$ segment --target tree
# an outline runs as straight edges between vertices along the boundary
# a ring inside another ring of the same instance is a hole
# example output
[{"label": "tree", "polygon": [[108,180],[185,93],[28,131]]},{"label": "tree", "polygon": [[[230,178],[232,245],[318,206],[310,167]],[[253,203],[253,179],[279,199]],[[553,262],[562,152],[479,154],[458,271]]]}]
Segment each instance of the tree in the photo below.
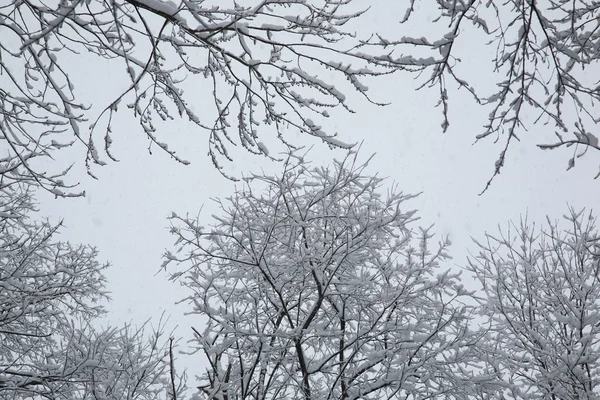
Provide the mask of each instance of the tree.
[{"label": "tree", "polygon": [[[328,116],[328,109],[339,106],[351,111],[344,92],[352,88],[370,101],[363,78],[391,73],[397,66],[384,45],[372,42],[368,31],[359,37],[344,29],[345,25],[363,14],[351,1],[325,0],[272,0],[232,2],[137,0],[69,0],[51,3],[12,0],[0,8],[0,71],[2,75],[0,137],[8,149],[2,159],[4,180],[33,181],[60,196],[79,194],[63,178],[66,171],[44,172],[34,160],[54,157],[56,150],[75,145],[85,146],[87,167],[104,164],[107,158],[115,159],[110,150],[113,141],[111,119],[124,100],[151,143],[179,162],[187,164],[165,141],[160,131],[170,129],[158,121],[169,121],[178,115],[189,119],[199,131],[206,132],[213,163],[224,173],[221,162],[233,159],[228,148],[239,145],[253,154],[270,155],[262,137],[277,137],[287,145],[291,145],[285,131],[299,131],[318,138],[333,147],[351,147],[322,130],[318,120]],[[80,53],[121,61],[131,84],[98,115],[90,115],[86,101],[76,91],[79,63],[74,62]],[[337,89],[324,74],[348,78],[348,88]],[[205,82],[211,87],[206,92],[187,94],[184,89]]]},{"label": "tree", "polygon": [[99,301],[106,298],[104,268],[97,260],[97,251],[89,246],[76,246],[54,240],[60,225],[53,226],[46,222],[32,222],[28,216],[34,209],[30,186],[19,184],[0,189],[0,399],[95,399],[102,400],[175,398],[184,388],[176,381],[169,364],[170,348],[162,338],[161,327],[148,337],[143,328],[135,329],[130,325],[120,328],[95,329],[92,325],[95,319],[104,313]]},{"label": "tree", "polygon": [[177,264],[173,279],[180,279],[191,292],[187,299],[193,306],[193,312],[208,320],[203,332],[194,328],[196,349],[204,353],[210,364],[199,389],[203,399],[336,399],[465,398],[476,374],[469,371],[470,349],[477,337],[468,330],[471,308],[464,303],[469,294],[460,285],[458,276],[438,266],[447,259],[448,239],[432,246],[433,236],[429,229],[410,230],[416,214],[406,209],[405,202],[413,197],[391,189],[384,196],[381,192],[383,179],[364,175],[365,167],[350,156],[328,168],[311,168],[304,162],[288,162],[281,176],[255,176],[249,179],[245,188],[219,204],[223,215],[214,217],[214,227],[203,229],[198,219],[172,215],[172,231],[176,238],[177,252],[166,252],[165,267]]},{"label": "tree", "polygon": [[509,399],[597,399],[600,393],[600,241],[595,225],[596,221],[592,214],[571,210],[565,217],[568,226],[562,230],[556,222],[548,221],[547,229],[538,229],[524,221],[498,236],[487,235],[487,240],[479,245],[480,252],[470,260],[469,267],[481,283],[483,292],[482,313],[488,318],[489,332],[479,345],[483,350],[482,361],[487,361],[489,371],[494,371],[504,384]]},{"label": "tree", "polygon": [[[600,120],[600,114],[596,107],[600,94],[596,76],[600,58],[597,50],[600,43],[600,23],[597,3],[593,1],[536,0],[512,0],[504,2],[474,0],[456,1],[436,1],[436,10],[427,2],[411,0],[401,21],[403,24],[427,16],[430,22],[425,24],[427,32],[423,37],[404,37],[400,40],[382,38],[383,43],[414,47],[418,57],[407,55],[405,60],[414,62],[414,70],[420,73],[429,69],[431,73],[422,86],[439,87],[443,118],[442,126],[445,131],[449,125],[448,109],[449,101],[448,80],[469,92],[479,104],[489,106],[490,113],[483,131],[476,136],[477,140],[492,137],[498,142],[502,136],[502,149],[486,189],[504,166],[509,149],[521,133],[525,134],[528,126],[524,118],[529,108],[534,115],[532,124],[542,124],[555,133],[556,137],[538,145],[541,149],[572,148],[572,155],[569,159],[568,169],[573,168],[576,159],[586,154],[588,150],[600,150],[595,126]],[[461,70],[461,57],[468,55],[460,51],[461,47],[472,54],[486,54],[486,49],[472,47],[479,41],[490,47],[494,53],[489,61],[489,70],[497,77],[494,81],[496,88],[487,93],[486,83],[490,81],[482,69],[479,74],[472,74],[473,65]]]}]

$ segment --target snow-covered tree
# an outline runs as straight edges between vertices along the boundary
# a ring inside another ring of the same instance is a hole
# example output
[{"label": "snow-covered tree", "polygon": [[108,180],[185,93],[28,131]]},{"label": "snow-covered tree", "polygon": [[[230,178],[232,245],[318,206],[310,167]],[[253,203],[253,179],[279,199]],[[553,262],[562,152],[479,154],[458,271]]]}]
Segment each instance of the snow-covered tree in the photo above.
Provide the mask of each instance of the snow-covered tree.
[{"label": "snow-covered tree", "polygon": [[[501,142],[501,150],[488,186],[504,165],[510,147],[534,124],[546,126],[547,138],[538,146],[543,149],[570,148],[568,168],[574,167],[576,159],[590,151],[600,150],[596,125],[600,120],[597,104],[600,99],[600,92],[597,79],[600,63],[600,13],[597,1],[565,0],[511,0],[505,1],[471,0],[452,1],[440,0],[434,2],[409,0],[404,15],[399,16],[403,24],[421,23],[423,29],[416,35],[407,35],[398,40],[393,37],[382,38],[382,42],[404,46],[407,60],[411,59],[420,75],[426,69],[430,72],[422,87],[438,87],[444,130],[449,126],[448,111],[452,89],[457,87],[472,95],[478,103],[487,106],[489,113],[488,122],[477,136],[477,140],[490,137]],[[478,65],[473,65],[473,54],[477,54]]]},{"label": "snow-covered tree", "polygon": [[106,298],[104,271],[106,267],[98,262],[96,250],[88,246],[76,246],[55,240],[60,225],[54,226],[47,222],[36,222],[29,219],[34,207],[29,185],[14,185],[0,189],[0,399],[95,399],[99,400],[144,399],[172,399],[173,387],[176,394],[183,391],[178,378],[171,379],[170,352],[169,342],[162,339],[161,326],[152,335],[145,334],[143,328],[126,327],[100,329],[92,326],[93,320],[105,312],[99,302]]},{"label": "snow-covered tree", "polygon": [[[351,111],[346,99],[348,91],[355,91],[370,101],[363,78],[392,72],[397,66],[387,46],[379,43],[367,28],[357,34],[344,28],[347,23],[361,17],[368,6],[358,7],[356,1],[314,0],[209,1],[205,0],[164,1],[160,0],[67,0],[44,2],[33,0],[8,0],[0,8],[0,138],[4,147],[1,172],[5,179],[32,180],[58,195],[77,194],[61,177],[63,171],[43,171],[34,159],[51,157],[59,148],[76,145],[86,148],[86,165],[103,164],[111,157],[110,146],[122,133],[110,123],[119,108],[128,108],[144,130],[151,146],[161,149],[180,162],[186,163],[167,142],[167,133],[173,129],[161,123],[178,116],[191,120],[198,132],[206,136],[213,162],[222,169],[222,162],[233,158],[228,149],[237,145],[253,153],[268,156],[269,151],[261,137],[277,137],[286,144],[290,142],[289,132],[301,132],[319,138],[331,146],[344,147],[349,146],[323,130],[319,121],[328,116],[331,108],[340,106]],[[84,77],[78,57],[83,53],[120,62],[129,86],[102,110],[88,111],[92,98],[83,98],[76,88]],[[342,87],[335,87],[332,82],[335,77]]]},{"label": "snow-covered tree", "polygon": [[173,215],[171,219],[178,250],[166,253],[165,267],[175,269],[173,279],[180,279],[191,292],[187,298],[204,329],[194,329],[196,350],[204,354],[210,365],[199,388],[202,399],[392,399],[465,398],[476,372],[469,368],[470,347],[477,339],[468,329],[471,309],[463,301],[468,297],[457,275],[439,266],[447,259],[448,240],[435,244],[430,229],[411,230],[416,214],[405,203],[414,196],[401,193],[393,187],[383,191],[383,179],[365,175],[365,165],[358,165],[354,157],[349,157],[328,168],[312,168],[304,162],[289,162],[280,176],[255,176],[247,180],[247,186],[219,204],[221,211],[210,228],[203,228],[198,219]]},{"label": "snow-covered tree", "polygon": [[480,252],[470,260],[470,268],[482,284],[482,315],[488,319],[488,333],[485,340],[480,343],[482,361],[487,363],[488,371],[496,373],[504,388],[503,398],[498,391],[498,398],[521,399],[584,400],[598,399],[600,395],[600,239],[595,226],[596,219],[590,214],[571,210],[565,217],[565,224],[549,221],[545,229],[539,229],[523,220],[519,226],[511,225],[509,229],[497,236],[487,235],[487,241],[479,243]]}]

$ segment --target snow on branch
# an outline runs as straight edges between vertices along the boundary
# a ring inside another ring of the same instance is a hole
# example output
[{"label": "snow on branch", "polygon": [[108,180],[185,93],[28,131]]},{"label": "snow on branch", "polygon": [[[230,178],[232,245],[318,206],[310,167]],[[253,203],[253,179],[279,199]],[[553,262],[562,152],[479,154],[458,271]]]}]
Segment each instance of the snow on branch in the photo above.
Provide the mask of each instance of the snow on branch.
[{"label": "snow on branch", "polygon": [[[188,120],[192,127],[207,138],[210,155],[216,167],[225,175],[224,162],[233,162],[232,149],[239,147],[254,154],[272,158],[260,137],[277,137],[286,146],[293,148],[288,132],[300,132],[318,138],[331,147],[351,148],[351,144],[326,130],[321,122],[335,106],[353,111],[347,99],[350,90],[372,102],[365,79],[390,73],[401,66],[390,54],[389,47],[372,42],[373,33],[344,30],[349,22],[362,17],[365,11],[357,10],[355,2],[331,0],[265,0],[249,5],[234,2],[185,0],[181,1],[144,0],[71,0],[52,6],[43,6],[34,1],[10,1],[0,12],[0,25],[5,34],[0,35],[1,111],[0,138],[9,145],[1,167],[12,172],[1,175],[12,180],[31,179],[58,196],[82,194],[62,179],[66,172],[47,173],[32,165],[31,158],[50,158],[62,147],[78,146],[85,149],[88,172],[93,175],[93,165],[104,165],[107,158],[117,160],[111,149],[114,140],[113,117],[123,102],[138,121],[151,147],[157,147],[179,163],[188,163],[167,141],[165,133],[176,116]],[[77,92],[80,67],[72,58],[85,55],[81,62],[88,62],[89,56],[121,62],[129,84],[114,100],[100,108],[89,109],[94,100]],[[343,87],[337,87],[327,79],[332,73]],[[22,76],[13,71],[25,71]],[[202,87],[199,92],[190,87]]]}]

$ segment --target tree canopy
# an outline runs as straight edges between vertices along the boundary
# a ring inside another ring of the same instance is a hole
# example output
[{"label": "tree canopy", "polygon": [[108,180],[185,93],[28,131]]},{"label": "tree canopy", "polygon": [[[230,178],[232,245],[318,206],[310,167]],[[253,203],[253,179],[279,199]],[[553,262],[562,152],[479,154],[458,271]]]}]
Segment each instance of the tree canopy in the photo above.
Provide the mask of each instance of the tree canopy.
[{"label": "tree canopy", "polygon": [[[348,22],[361,17],[364,11],[350,1],[324,0],[311,1],[273,0],[234,2],[135,0],[112,1],[98,0],[72,0],[48,4],[27,0],[10,2],[0,8],[0,69],[2,73],[0,133],[9,153],[4,156],[2,173],[5,180],[32,180],[58,195],[77,194],[62,177],[65,171],[41,171],[33,159],[53,157],[58,149],[75,145],[85,147],[87,169],[113,158],[110,145],[123,133],[110,122],[116,110],[127,108],[138,121],[151,145],[163,150],[180,163],[187,163],[168,143],[169,122],[177,116],[188,119],[206,138],[214,165],[222,171],[222,161],[233,159],[228,149],[232,146],[240,146],[252,153],[270,156],[264,137],[274,136],[292,147],[288,132],[298,131],[316,137],[331,146],[347,148],[351,146],[323,129],[320,122],[332,107],[342,107],[351,111],[347,102],[348,89],[355,91],[370,101],[363,78],[391,73],[398,65],[387,49],[367,31],[357,34],[344,30]],[[130,82],[113,101],[95,114],[90,113],[88,100],[77,92],[77,56],[80,52],[119,62]],[[330,77],[346,78],[348,88],[337,88]],[[187,88],[200,84],[201,94]]]},{"label": "tree canopy", "polygon": [[105,313],[101,301],[107,297],[103,272],[107,266],[97,262],[97,251],[92,247],[55,241],[60,226],[31,220],[30,215],[34,210],[31,188],[24,185],[14,185],[0,190],[0,399],[93,399],[114,400],[128,399],[147,400],[176,395],[183,390],[179,380],[172,376],[169,361],[171,354],[161,326],[149,336],[147,330],[129,325],[119,328],[98,328],[97,319]]},{"label": "tree canopy", "polygon": [[[411,0],[406,7],[398,5],[398,24],[380,33],[363,24],[350,28],[352,21],[360,21],[374,4],[365,5],[357,0],[264,0],[256,2],[129,0],[72,0],[47,4],[29,0],[9,2],[0,8],[1,140],[6,146],[1,172],[4,180],[31,180],[60,196],[81,194],[65,176],[65,170],[41,170],[38,160],[57,156],[58,149],[75,146],[85,149],[85,162],[91,175],[93,165],[102,165],[114,158],[110,147],[122,134],[112,121],[118,109],[128,108],[153,147],[163,150],[180,163],[188,164],[169,143],[168,132],[176,116],[191,121],[192,129],[206,136],[209,153],[215,166],[227,176],[226,162],[233,162],[233,147],[276,159],[266,138],[277,137],[286,147],[296,147],[289,132],[300,132],[318,138],[330,146],[346,148],[353,146],[327,128],[326,119],[334,106],[351,111],[349,99],[354,92],[377,105],[377,99],[369,97],[364,79],[403,71],[417,73],[421,87],[438,87],[444,130],[448,129],[453,88],[465,89],[490,117],[475,139],[491,138],[502,146],[486,189],[503,168],[509,149],[534,125],[542,125],[549,134],[538,144],[541,149],[570,148],[568,169],[590,150],[600,150],[593,127],[600,119],[594,103],[599,100],[597,74],[599,42],[597,8],[594,2],[555,0],[545,2],[513,0],[502,3],[478,0],[426,2]],[[128,83],[110,103],[90,110],[90,100],[77,91],[79,65],[76,60],[83,54],[119,62]],[[476,66],[463,60],[467,53],[479,53],[487,64],[475,75]]]},{"label": "tree canopy", "polygon": [[473,360],[471,350],[480,335],[469,329],[473,309],[467,304],[469,293],[461,286],[459,277],[445,266],[449,242],[443,239],[436,244],[429,229],[414,229],[415,215],[405,204],[412,196],[392,189],[384,194],[381,179],[364,174],[364,167],[350,157],[327,168],[311,168],[302,162],[290,164],[280,176],[253,178],[247,188],[221,203],[222,214],[215,217],[213,227],[203,228],[198,220],[172,215],[172,222],[178,252],[167,253],[165,266],[176,263],[174,278],[181,277],[191,293],[186,300],[192,305],[194,313],[207,318],[205,329],[195,330],[195,345],[211,363],[200,390],[206,398],[309,399],[333,399],[466,398],[474,389],[469,382],[480,378],[480,385],[485,385],[486,379],[468,367]]},{"label": "tree canopy", "polygon": [[[590,151],[595,154],[600,148],[595,126],[600,120],[597,103],[600,99],[599,73],[600,59],[600,24],[598,4],[593,1],[550,0],[546,1],[512,0],[502,2],[477,0],[428,2],[411,0],[399,20],[403,25],[428,17],[420,38],[405,36],[398,40],[392,31],[384,42],[411,48],[424,57],[431,55],[434,60],[427,64],[415,59],[416,72],[427,70],[431,72],[422,87],[437,87],[443,118],[442,128],[446,131],[450,122],[448,111],[451,106],[452,87],[457,87],[469,93],[488,115],[488,122],[475,136],[478,141],[487,138],[500,143],[501,150],[487,188],[503,167],[511,146],[536,125],[544,126],[545,139],[537,140],[541,149],[569,148],[567,169],[574,167],[576,160]],[[470,54],[475,54],[486,62],[474,73],[477,67],[463,60]],[[600,171],[593,176],[599,178]]]},{"label": "tree canopy", "polygon": [[[216,200],[221,211],[207,228],[199,217],[173,213],[170,220],[176,248],[166,252],[163,266],[186,287],[193,333],[192,348],[209,362],[197,395],[208,400],[251,399],[521,399],[599,399],[600,240],[593,215],[569,209],[565,225],[552,221],[542,230],[524,221],[494,235],[486,234],[465,267],[450,263],[448,238],[436,239],[432,228],[418,228],[416,212],[406,208],[411,196],[368,172],[347,142],[325,126],[333,108],[353,112],[350,95],[381,106],[368,90],[367,79],[414,72],[421,88],[438,89],[443,131],[450,127],[453,90],[464,90],[489,116],[475,140],[494,140],[501,147],[485,191],[503,168],[515,144],[534,125],[550,132],[537,146],[542,149],[569,149],[568,170],[590,151],[600,149],[594,128],[600,120],[596,106],[600,91],[596,74],[600,44],[600,9],[594,1],[536,0],[406,2],[395,29],[384,32],[353,28],[373,6],[354,0],[167,1],[157,0],[12,0],[0,6],[0,378],[0,397],[19,399],[146,399],[182,397],[186,385],[174,371],[173,338],[165,339],[161,327],[148,336],[141,327],[100,328],[94,324],[106,313],[101,302],[107,299],[104,271],[95,247],[58,241],[59,225],[35,218],[34,191],[43,188],[58,197],[83,196],[61,158],[67,147],[78,151],[92,177],[96,167],[117,160],[111,147],[123,132],[114,122],[117,113],[130,113],[149,142],[179,163],[189,164],[171,143],[167,133],[177,117],[188,121],[193,131],[205,135],[209,157],[221,174],[233,179],[224,164],[234,162],[233,148],[282,162],[283,172],[248,176],[230,198]],[[82,53],[90,59],[118,63],[126,83],[107,104],[93,105],[80,90]],[[327,167],[312,167],[300,154],[290,132],[318,139],[329,146],[348,150],[348,157]],[[476,75],[463,54],[466,45],[489,69]],[[274,138],[284,145],[288,156],[279,160],[269,141]],[[478,284],[467,291],[460,279],[466,270]]]},{"label": "tree canopy", "polygon": [[468,267],[478,279],[482,289],[481,312],[485,316],[489,329],[484,341],[480,343],[484,361],[503,384],[506,395],[515,399],[597,399],[600,392],[600,240],[594,214],[570,209],[561,222],[548,219],[546,226],[539,228],[523,219],[520,224],[510,224],[509,228],[478,242],[479,251],[474,252]]},{"label": "tree canopy", "polygon": [[[414,227],[417,215],[405,207],[412,197],[392,186],[384,190],[384,180],[365,173],[365,168],[351,156],[328,167],[311,168],[303,159],[290,159],[281,175],[249,177],[246,186],[218,204],[221,210],[210,226],[203,226],[200,219],[173,214],[171,230],[176,240],[174,250],[166,252],[164,265],[189,291],[183,301],[190,304],[194,349],[210,363],[198,389],[201,399],[257,398],[262,399],[430,399],[596,399],[600,389],[599,370],[600,239],[593,214],[570,210],[562,222],[549,220],[541,230],[525,220],[475,242],[476,248],[467,264],[449,264],[449,241],[443,238],[435,245],[432,230]],[[195,327],[193,315],[197,315],[203,329]],[[470,273],[466,282],[460,272]]]}]

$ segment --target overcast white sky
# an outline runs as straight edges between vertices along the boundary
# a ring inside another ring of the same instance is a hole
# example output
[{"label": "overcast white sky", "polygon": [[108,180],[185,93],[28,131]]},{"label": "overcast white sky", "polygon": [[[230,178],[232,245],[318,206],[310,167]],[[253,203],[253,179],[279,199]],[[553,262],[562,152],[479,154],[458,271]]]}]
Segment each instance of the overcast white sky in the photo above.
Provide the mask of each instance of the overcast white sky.
[{"label": "overcast white sky", "polygon": [[[389,178],[389,183],[397,183],[400,189],[408,193],[424,192],[409,205],[418,210],[425,226],[435,222],[437,233],[451,235],[454,260],[447,266],[464,265],[467,246],[472,247],[470,237],[481,237],[485,231],[496,231],[498,224],[506,226],[507,221],[528,212],[530,220],[543,222],[545,215],[560,219],[570,204],[577,208],[599,208],[600,182],[592,179],[598,168],[599,157],[580,160],[577,168],[566,173],[568,150],[545,152],[536,149],[533,144],[541,141],[547,127],[532,127],[510,151],[506,165],[489,190],[483,196],[478,196],[493,171],[494,163],[501,149],[490,140],[472,146],[475,135],[481,131],[489,111],[476,105],[469,97],[453,89],[451,93],[450,128],[445,134],[441,132],[441,113],[435,107],[438,89],[415,91],[417,84],[410,75],[395,74],[369,83],[371,96],[378,100],[393,102],[389,107],[376,107],[358,99],[353,104],[358,112],[354,114],[334,112],[325,128],[337,131],[345,141],[362,142],[361,156],[364,160],[373,153],[377,153],[370,165],[370,171]],[[94,244],[100,252],[100,258],[112,264],[107,274],[112,295],[109,320],[116,323],[157,318],[164,312],[171,315],[171,323],[179,325],[176,336],[187,336],[198,317],[182,316],[187,307],[174,304],[186,294],[179,285],[168,282],[165,273],[159,271],[163,251],[172,244],[166,217],[172,212],[196,214],[204,204],[203,219],[208,224],[215,207],[209,198],[228,196],[235,186],[215,171],[207,155],[206,138],[204,132],[192,131],[189,124],[175,120],[164,137],[191,162],[190,166],[179,165],[157,150],[152,156],[147,152],[148,143],[135,121],[124,108],[114,124],[114,152],[121,161],[95,170],[100,180],[93,180],[80,169],[76,173],[88,195],[84,198],[56,199],[46,193],[39,193],[41,215],[66,221],[61,237],[74,242]],[[74,78],[82,95],[97,107],[102,106],[127,84],[120,64],[103,63],[91,58],[82,63],[82,75]],[[380,0],[361,23],[370,27],[377,26],[389,32],[400,27],[392,21],[395,1]],[[240,157],[234,167],[239,171],[257,171],[261,167],[274,174],[280,169],[258,158]],[[331,151],[316,142],[308,157],[316,164],[326,163],[334,157],[342,157],[343,153]],[[478,61],[486,54],[466,52],[463,63],[472,63],[471,73],[485,76]],[[82,164],[80,149],[73,153],[72,161]],[[209,91],[198,91],[199,110],[202,96],[211,96]],[[478,43],[463,42],[463,46],[477,48]]]}]

